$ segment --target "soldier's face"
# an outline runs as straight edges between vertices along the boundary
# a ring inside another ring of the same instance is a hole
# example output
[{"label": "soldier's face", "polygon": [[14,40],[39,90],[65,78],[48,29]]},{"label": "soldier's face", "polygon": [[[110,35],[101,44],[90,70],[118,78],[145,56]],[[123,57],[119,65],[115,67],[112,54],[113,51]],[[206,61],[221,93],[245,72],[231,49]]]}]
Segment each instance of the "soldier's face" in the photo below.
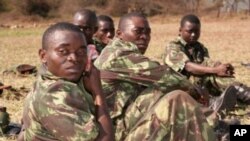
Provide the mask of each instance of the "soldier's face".
[{"label": "soldier's face", "polygon": [[84,34],[85,34],[86,38],[88,44],[91,44],[92,42],[92,38],[97,29],[97,25],[96,21],[94,17],[86,16],[77,16],[79,17],[75,17],[73,21],[73,25],[74,24],[79,27]]},{"label": "soldier's face", "polygon": [[108,44],[108,43],[112,38],[113,40],[114,34],[114,24],[112,22],[104,21],[99,21],[98,25],[98,29],[94,36],[99,39],[102,43],[107,44]]},{"label": "soldier's face", "polygon": [[45,51],[45,49],[40,50],[39,55],[49,71],[56,76],[60,77],[72,82],[77,82],[80,78],[85,69],[87,57],[86,47],[87,45],[86,41],[83,35],[75,32],[69,31],[55,31],[49,40],[48,47]]},{"label": "soldier's face", "polygon": [[151,38],[150,33],[151,35],[151,29],[147,20],[143,18],[139,17],[132,17],[132,18],[127,20],[126,27],[123,28],[120,33],[118,31],[117,33],[119,38],[123,39],[122,40],[131,42],[137,45],[137,47],[142,54],[144,54],[145,53]]},{"label": "soldier's face", "polygon": [[183,26],[184,27],[180,27],[180,36],[189,44],[191,44],[196,43],[200,36],[200,24],[190,23],[192,22],[186,21]]}]

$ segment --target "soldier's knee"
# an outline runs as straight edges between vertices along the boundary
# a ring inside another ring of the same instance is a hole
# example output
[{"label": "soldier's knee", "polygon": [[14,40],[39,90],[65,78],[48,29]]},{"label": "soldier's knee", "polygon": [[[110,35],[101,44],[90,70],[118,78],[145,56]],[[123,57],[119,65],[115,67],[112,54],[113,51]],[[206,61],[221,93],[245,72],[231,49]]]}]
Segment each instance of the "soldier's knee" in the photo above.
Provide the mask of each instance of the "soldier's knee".
[{"label": "soldier's knee", "polygon": [[197,103],[187,92],[180,90],[176,90],[172,91],[168,94],[166,95],[171,99],[175,99],[175,100],[179,99],[181,101],[186,100],[184,101],[188,101],[195,104]]}]

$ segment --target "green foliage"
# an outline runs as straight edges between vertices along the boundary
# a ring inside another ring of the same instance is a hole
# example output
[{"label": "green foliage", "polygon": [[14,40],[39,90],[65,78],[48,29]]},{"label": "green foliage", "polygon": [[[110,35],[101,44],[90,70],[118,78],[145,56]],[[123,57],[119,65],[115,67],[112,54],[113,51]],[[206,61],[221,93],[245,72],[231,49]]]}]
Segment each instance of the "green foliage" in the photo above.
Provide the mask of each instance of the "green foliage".
[{"label": "green foliage", "polygon": [[111,0],[109,3],[109,5],[108,10],[107,10],[110,15],[115,16],[119,16],[123,15],[128,12],[128,10],[129,6],[128,1],[124,0],[125,1],[117,0]]},{"label": "green foliage", "polygon": [[0,12],[4,12],[8,10],[8,7],[7,0],[0,0]]},{"label": "green foliage", "polygon": [[48,17],[55,16],[53,15],[55,12],[60,7],[61,3],[61,0],[20,0],[22,1],[17,1],[17,5],[19,10],[25,15],[37,15],[45,18]]},{"label": "green foliage", "polygon": [[78,0],[80,4],[87,6],[98,6],[98,7],[102,6],[106,6],[108,2],[107,0]]}]

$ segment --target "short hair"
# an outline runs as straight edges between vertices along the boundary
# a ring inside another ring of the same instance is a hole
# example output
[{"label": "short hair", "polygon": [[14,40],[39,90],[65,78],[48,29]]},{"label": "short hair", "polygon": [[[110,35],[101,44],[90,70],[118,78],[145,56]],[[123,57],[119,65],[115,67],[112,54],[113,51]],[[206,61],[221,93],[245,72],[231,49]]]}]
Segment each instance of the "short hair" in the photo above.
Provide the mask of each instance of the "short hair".
[{"label": "short hair", "polygon": [[188,15],[183,16],[180,23],[180,26],[183,27],[186,21],[193,23],[198,24],[200,25],[200,21],[198,17],[197,16],[192,14],[188,14]]},{"label": "short hair", "polygon": [[146,16],[141,13],[135,12],[131,12],[133,13],[129,13],[121,17],[118,24],[118,29],[122,30],[125,26],[126,27],[125,23],[129,20],[133,18],[133,17],[137,17],[142,18],[147,20]]},{"label": "short hair", "polygon": [[54,33],[57,31],[70,31],[78,33],[82,35],[83,37],[84,35],[79,28],[71,23],[65,22],[60,22],[58,23],[57,23],[49,27],[44,33],[42,39],[42,48],[44,49],[48,49],[48,44],[49,40],[53,34]]},{"label": "short hair", "polygon": [[87,9],[80,9],[82,10],[78,10],[74,15],[74,18],[76,18],[80,16],[84,16],[91,17],[91,20],[94,20],[92,21],[96,23],[97,26],[97,17],[95,12],[91,10]]},{"label": "short hair", "polygon": [[98,23],[100,21],[104,21],[112,23],[114,23],[113,19],[110,17],[106,15],[100,15],[97,17]]}]

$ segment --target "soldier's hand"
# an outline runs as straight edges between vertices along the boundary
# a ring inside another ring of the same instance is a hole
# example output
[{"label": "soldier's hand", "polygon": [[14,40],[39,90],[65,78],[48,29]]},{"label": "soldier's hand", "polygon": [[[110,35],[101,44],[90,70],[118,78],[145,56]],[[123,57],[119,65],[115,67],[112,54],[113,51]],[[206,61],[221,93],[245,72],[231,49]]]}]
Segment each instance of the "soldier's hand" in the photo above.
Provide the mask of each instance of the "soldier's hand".
[{"label": "soldier's hand", "polygon": [[235,71],[234,73],[234,68],[231,64],[227,64],[227,73],[230,75],[234,75]]},{"label": "soldier's hand", "polygon": [[232,65],[228,64],[221,64],[215,67],[216,71],[216,75],[221,76],[223,76],[228,77],[233,76],[234,73]]},{"label": "soldier's hand", "polygon": [[84,76],[84,85],[87,91],[88,91],[95,96],[98,94],[102,93],[101,90],[100,72],[94,65],[93,66],[91,62],[90,61],[90,65],[88,69],[87,71],[86,69],[86,74]]}]

